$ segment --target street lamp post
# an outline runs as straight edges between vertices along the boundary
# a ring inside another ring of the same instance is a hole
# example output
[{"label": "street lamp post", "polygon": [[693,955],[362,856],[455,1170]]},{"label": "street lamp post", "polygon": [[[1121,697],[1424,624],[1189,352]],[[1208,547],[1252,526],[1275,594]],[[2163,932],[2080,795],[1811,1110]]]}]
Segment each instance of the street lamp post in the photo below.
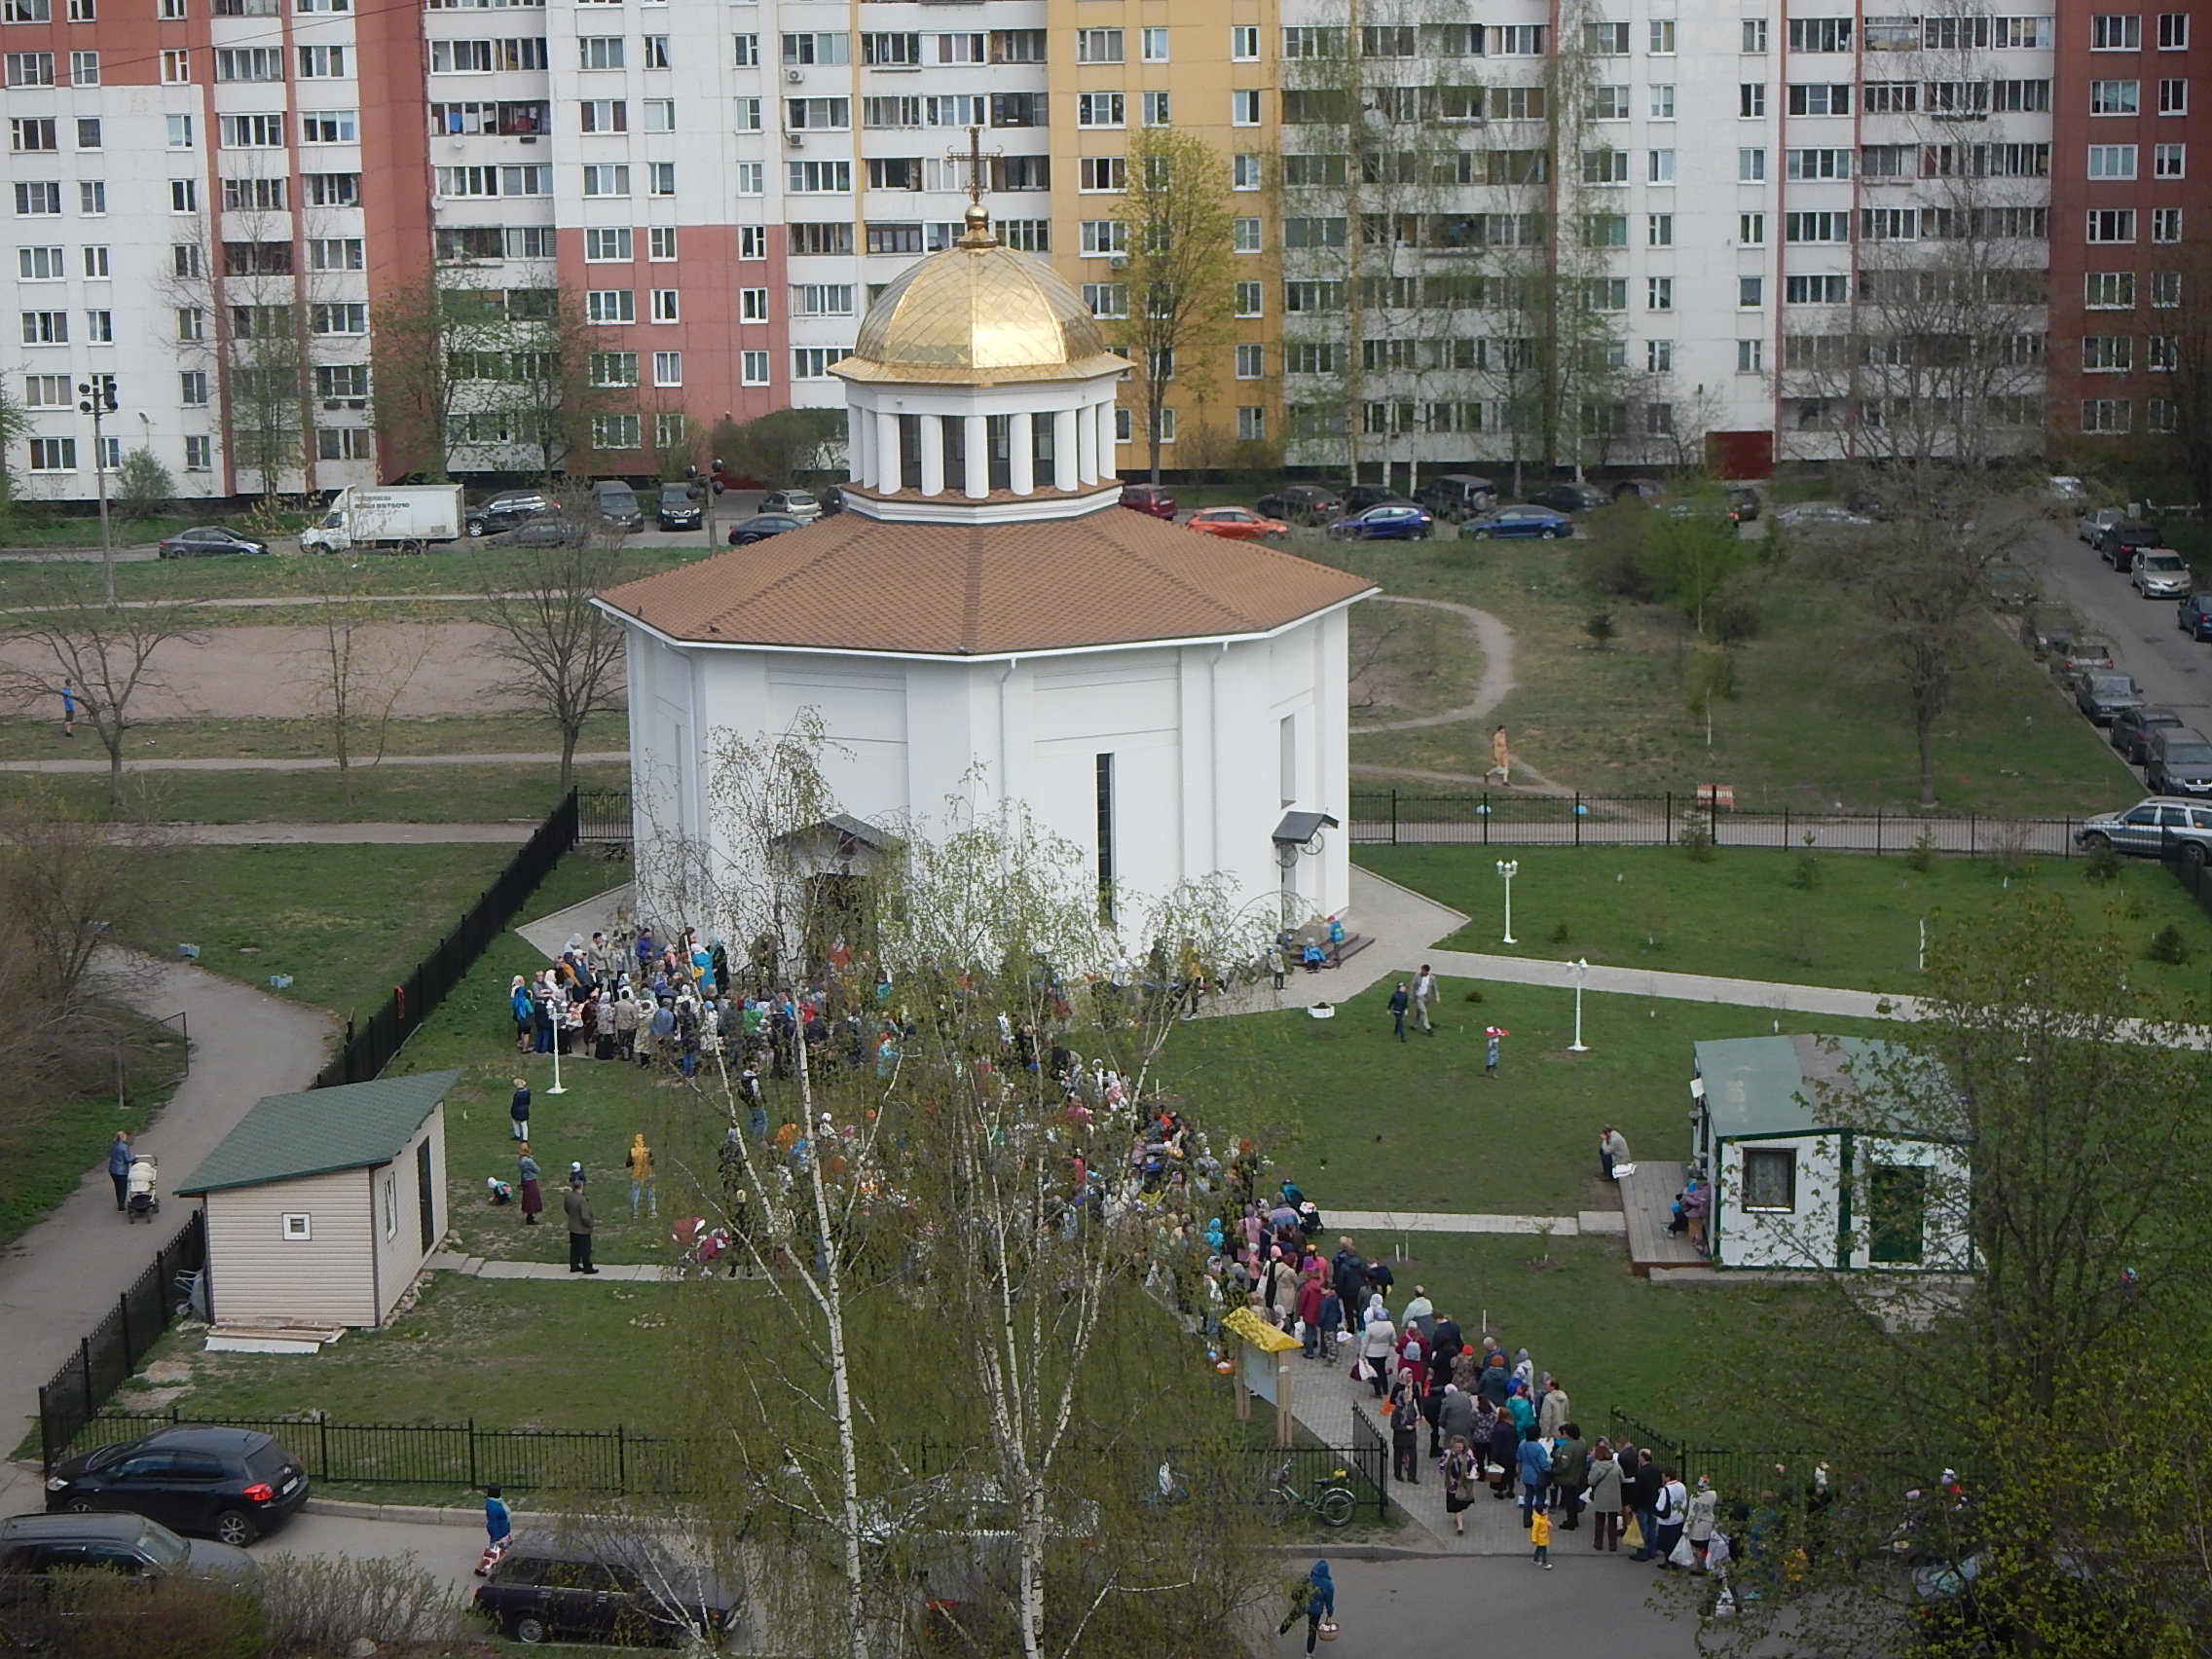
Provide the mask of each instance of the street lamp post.
[{"label": "street lamp post", "polygon": [[104,414],[118,409],[113,376],[101,375],[92,380],[79,383],[80,412],[91,414],[93,423],[95,474],[102,555],[103,603],[111,608],[116,604],[103,422]]},{"label": "street lamp post", "polygon": [[1589,1051],[1582,1040],[1582,1002],[1584,985],[1589,966],[1586,959],[1578,959],[1568,964],[1574,982],[1574,1039],[1568,1051],[1579,1052]]},{"label": "street lamp post", "polygon": [[1497,871],[1504,881],[1504,926],[1502,942],[1509,944],[1518,943],[1511,932],[1511,883],[1518,870],[1518,861],[1497,861],[1496,866]]}]

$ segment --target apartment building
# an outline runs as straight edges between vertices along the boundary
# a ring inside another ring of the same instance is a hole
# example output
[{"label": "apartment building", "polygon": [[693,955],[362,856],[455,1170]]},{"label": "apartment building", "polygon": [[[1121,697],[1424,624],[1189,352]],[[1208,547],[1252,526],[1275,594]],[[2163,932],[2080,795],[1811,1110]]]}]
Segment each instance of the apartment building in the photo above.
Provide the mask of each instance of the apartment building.
[{"label": "apartment building", "polygon": [[[78,387],[113,376],[109,453],[150,446],[189,497],[338,487],[427,464],[489,472],[542,464],[541,415],[499,388],[527,371],[532,331],[568,295],[588,337],[592,420],[564,461],[573,471],[652,473],[719,420],[840,401],[831,370],[881,284],[958,235],[978,128],[986,203],[1004,240],[1051,259],[1111,323],[1131,305],[1122,196],[1132,135],[1162,125],[1200,134],[1225,160],[1235,271],[1221,349],[1177,365],[1161,435],[1166,465],[1208,466],[1277,444],[1291,463],[1404,479],[1446,462],[1657,466],[1709,455],[1737,476],[1785,461],[1877,454],[1921,404],[1996,448],[2157,429],[2156,308],[2180,292],[2192,39],[2189,14],[1867,14],[1836,0],[1493,0],[1479,13],[1428,0],[1,0],[17,327],[4,372],[32,427],[14,463],[30,494],[78,500],[92,493],[92,436]],[[372,359],[433,274],[508,330],[513,349],[447,352],[434,418],[378,407]],[[1967,287],[1995,303],[1996,367],[1934,380],[1905,337],[1958,332],[1911,313]]]},{"label": "apartment building", "polygon": [[2212,302],[2212,262],[2204,251],[2212,232],[2212,134],[2200,102],[2212,96],[2212,18],[2199,10],[2141,14],[2061,13],[2054,109],[2050,267],[2052,429],[2079,452],[2165,437],[2176,429],[2176,401],[2161,386],[2175,365],[2175,336],[2187,310]]}]

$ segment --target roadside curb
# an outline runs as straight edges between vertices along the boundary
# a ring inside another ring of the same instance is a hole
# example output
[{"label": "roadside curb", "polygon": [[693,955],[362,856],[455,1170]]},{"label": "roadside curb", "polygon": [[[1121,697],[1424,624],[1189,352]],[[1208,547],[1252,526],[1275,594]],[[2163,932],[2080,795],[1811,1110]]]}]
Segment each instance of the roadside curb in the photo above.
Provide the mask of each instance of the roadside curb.
[{"label": "roadside curb", "polygon": [[[302,1506],[302,1513],[391,1523],[405,1523],[482,1528],[485,1518],[481,1507],[470,1509],[411,1505],[381,1504],[359,1501],[323,1499],[311,1496]],[[518,1523],[526,1518],[518,1511],[515,1516]]]}]

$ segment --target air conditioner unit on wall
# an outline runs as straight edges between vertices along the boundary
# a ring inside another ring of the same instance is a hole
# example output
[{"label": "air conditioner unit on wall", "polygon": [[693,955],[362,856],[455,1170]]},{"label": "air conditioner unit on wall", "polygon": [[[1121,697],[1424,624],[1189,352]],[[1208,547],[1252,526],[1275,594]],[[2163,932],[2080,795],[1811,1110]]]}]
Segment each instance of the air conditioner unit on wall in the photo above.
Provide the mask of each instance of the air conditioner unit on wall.
[{"label": "air conditioner unit on wall", "polygon": [[793,147],[803,147],[805,143],[805,136],[803,132],[797,131],[787,131],[785,135],[787,145]]},{"label": "air conditioner unit on wall", "polygon": [[787,81],[793,84],[803,83],[805,79],[805,74],[803,70],[795,67],[786,69]]}]

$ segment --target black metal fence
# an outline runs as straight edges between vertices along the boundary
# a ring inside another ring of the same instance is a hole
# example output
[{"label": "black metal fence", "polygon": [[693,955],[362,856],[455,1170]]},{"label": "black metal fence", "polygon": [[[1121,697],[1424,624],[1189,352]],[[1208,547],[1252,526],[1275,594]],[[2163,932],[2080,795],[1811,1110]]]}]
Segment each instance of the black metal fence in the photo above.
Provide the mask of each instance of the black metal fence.
[{"label": "black metal fence", "polygon": [[2162,836],[2161,862],[2203,912],[2212,917],[2212,875],[2207,872],[2206,848],[2201,844],[2177,840],[2169,833]]},{"label": "black metal fence", "polygon": [[[160,1426],[182,1420],[256,1430],[277,1438],[317,1484],[479,1488],[494,1483],[518,1490],[666,1496],[697,1491],[699,1479],[722,1477],[698,1459],[700,1443],[688,1437],[633,1433],[619,1426],[605,1430],[520,1429],[462,1424],[346,1424],[321,1418],[264,1419],[187,1417],[173,1408],[153,1413],[102,1412],[76,1418],[65,1440],[48,1445],[48,1468],[66,1454],[134,1439]],[[1380,1519],[1385,1508],[1382,1481],[1385,1464],[1371,1464],[1364,1451],[1307,1444],[1290,1449],[1251,1448],[1242,1453],[1255,1496],[1283,1477],[1298,1493],[1309,1494],[1334,1479],[1349,1483]],[[945,1466],[965,1460],[968,1454],[946,1447]],[[1161,1455],[1171,1466],[1178,1458],[1170,1450]],[[935,1460],[925,1455],[921,1460],[925,1473]]]},{"label": "black metal fence", "polygon": [[1391,1467],[1389,1449],[1381,1427],[1363,1412],[1353,1409],[1351,1445],[1348,1449],[1350,1464],[1373,1492],[1380,1516],[1386,1502],[1386,1483]]},{"label": "black metal fence", "polygon": [[612,847],[625,847],[634,840],[632,795],[627,790],[596,790],[577,793],[577,821],[576,837],[579,843],[598,843]]},{"label": "black metal fence", "polygon": [[377,1077],[471,968],[487,946],[503,932],[545,876],[577,842],[578,797],[571,790],[445,938],[392,990],[383,1006],[363,1023],[350,1022],[343,1046],[315,1081],[315,1088],[365,1082]]},{"label": "black metal fence", "polygon": [[97,1324],[80,1340],[77,1349],[39,1391],[42,1458],[48,1471],[96,1418],[101,1406],[137,1368],[140,1360],[166,1329],[185,1294],[175,1282],[180,1274],[203,1270],[206,1258],[203,1213],[196,1209],[185,1226],[155,1253],[153,1261]]},{"label": "black metal fence", "polygon": [[1936,816],[1925,814],[1738,810],[1710,792],[1649,795],[1542,795],[1491,792],[1467,794],[1437,794],[1389,790],[1352,793],[1350,836],[1354,843],[1600,846],[1666,845],[1679,840],[1686,831],[1700,831],[1717,846],[1804,848],[1898,855],[1924,845],[1934,852],[1973,856],[2075,856],[2080,820]]}]

